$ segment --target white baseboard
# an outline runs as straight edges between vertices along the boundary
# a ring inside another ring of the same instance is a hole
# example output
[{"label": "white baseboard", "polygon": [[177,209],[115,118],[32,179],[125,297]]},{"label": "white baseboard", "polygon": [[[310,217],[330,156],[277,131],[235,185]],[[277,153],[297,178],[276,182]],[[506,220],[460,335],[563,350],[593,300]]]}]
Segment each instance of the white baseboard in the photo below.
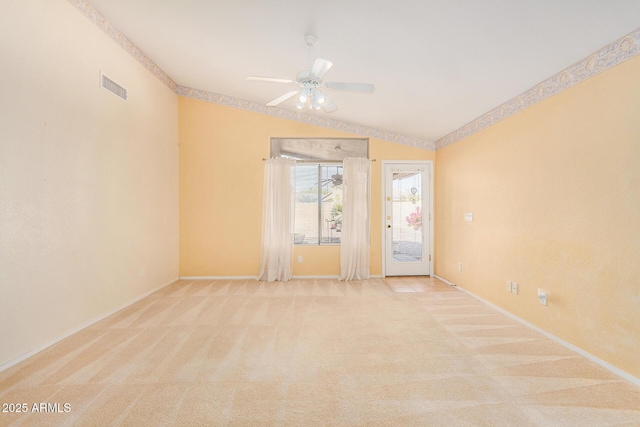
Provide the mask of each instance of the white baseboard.
[{"label": "white baseboard", "polygon": [[487,301],[467,290],[439,276],[434,276],[438,279],[450,285],[455,287],[477,300],[501,313],[548,338],[581,355],[586,358],[625,380],[629,381],[637,386],[640,386],[640,379],[620,369],[574,345],[522,319],[506,310]]},{"label": "white baseboard", "polygon": [[443,282],[451,286],[456,287],[457,287],[457,285],[437,275],[434,275],[434,277]]},{"label": "white baseboard", "polygon": [[182,280],[251,280],[249,279],[257,280],[257,276],[180,276],[179,279]]},{"label": "white baseboard", "polygon": [[94,324],[144,298],[152,294],[178,280],[177,278],[163,284],[156,288],[127,302],[108,312],[83,323],[79,326],[48,342],[28,352],[6,362],[0,365],[0,372],[1,372],[21,362],[72,335]]},{"label": "white baseboard", "polygon": [[[311,275],[307,276],[294,276],[291,278],[296,279],[339,279],[339,275]],[[381,279],[383,277],[380,275],[370,275],[368,279]],[[363,280],[369,280],[365,279]]]},{"label": "white baseboard", "polygon": [[[247,280],[252,279],[257,280],[257,276],[182,276],[178,279],[183,280]],[[339,279],[339,275],[294,275],[291,279]],[[371,275],[369,279],[379,279],[383,277],[380,275]]]}]

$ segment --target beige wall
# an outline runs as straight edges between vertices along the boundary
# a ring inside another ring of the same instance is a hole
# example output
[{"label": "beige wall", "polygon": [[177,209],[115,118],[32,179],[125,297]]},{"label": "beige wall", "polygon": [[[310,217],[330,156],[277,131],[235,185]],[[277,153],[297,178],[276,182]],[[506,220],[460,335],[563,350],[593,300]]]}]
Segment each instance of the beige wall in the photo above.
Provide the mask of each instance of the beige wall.
[{"label": "beige wall", "polygon": [[[590,79],[483,131],[438,151],[436,155],[436,274],[454,283],[635,376],[640,376],[640,204],[640,62],[638,57]],[[542,288],[549,292],[549,306],[538,304],[537,288]],[[519,282],[520,295],[506,293],[506,280]],[[474,222],[463,222],[465,212],[473,212]]]},{"label": "beige wall", "polygon": [[[0,6],[0,166],[0,366],[44,346],[178,277],[178,219],[177,96],[66,1],[4,0]],[[130,90],[130,100],[127,104],[99,87],[100,69]]]},{"label": "beige wall", "polygon": [[[259,268],[264,159],[269,156],[270,137],[354,137],[350,134],[187,98],[179,99],[180,155],[180,276],[257,276]],[[391,159],[429,160],[435,158],[433,152],[371,138],[370,143],[370,157],[378,160],[373,165],[372,179],[371,274],[381,275],[381,161]],[[339,275],[339,246],[322,246],[324,247],[295,247],[294,275],[305,276]],[[303,263],[297,263],[297,255],[303,255]]]}]

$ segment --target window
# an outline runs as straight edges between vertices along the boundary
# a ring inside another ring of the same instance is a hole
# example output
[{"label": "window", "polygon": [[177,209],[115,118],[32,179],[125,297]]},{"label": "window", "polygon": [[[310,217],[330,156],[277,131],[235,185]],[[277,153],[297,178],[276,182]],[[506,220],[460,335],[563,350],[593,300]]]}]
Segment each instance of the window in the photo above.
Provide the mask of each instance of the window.
[{"label": "window", "polygon": [[368,158],[368,140],[356,138],[333,139],[319,138],[271,138],[271,157],[289,157],[297,160],[295,171],[295,193],[294,197],[295,207],[294,243],[308,245],[324,245],[339,244],[342,230],[342,176],[342,159],[349,157],[359,157]]},{"label": "window", "polygon": [[339,244],[342,225],[342,163],[307,163],[296,165],[295,211],[294,240],[295,244]]}]

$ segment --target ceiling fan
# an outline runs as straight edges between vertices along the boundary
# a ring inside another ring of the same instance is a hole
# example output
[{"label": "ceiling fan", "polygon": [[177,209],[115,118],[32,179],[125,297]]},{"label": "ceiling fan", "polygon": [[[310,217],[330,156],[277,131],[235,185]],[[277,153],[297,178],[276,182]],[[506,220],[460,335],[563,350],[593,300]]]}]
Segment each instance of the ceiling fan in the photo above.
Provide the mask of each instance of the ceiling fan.
[{"label": "ceiling fan", "polygon": [[[326,90],[335,90],[364,93],[372,93],[375,89],[374,84],[358,83],[334,82],[324,82],[323,78],[333,65],[330,61],[324,59],[318,58],[311,65],[311,53],[309,53],[309,69],[298,73],[295,80],[276,78],[252,76],[247,78],[247,80],[289,84],[296,85],[300,88],[290,91],[266,104],[268,106],[276,106],[289,99],[297,95],[297,101],[296,105],[298,109],[307,108],[318,110],[322,107],[328,114],[334,111],[338,108],[325,93]],[[317,38],[312,35],[306,35],[305,40],[310,52],[317,42]]]}]

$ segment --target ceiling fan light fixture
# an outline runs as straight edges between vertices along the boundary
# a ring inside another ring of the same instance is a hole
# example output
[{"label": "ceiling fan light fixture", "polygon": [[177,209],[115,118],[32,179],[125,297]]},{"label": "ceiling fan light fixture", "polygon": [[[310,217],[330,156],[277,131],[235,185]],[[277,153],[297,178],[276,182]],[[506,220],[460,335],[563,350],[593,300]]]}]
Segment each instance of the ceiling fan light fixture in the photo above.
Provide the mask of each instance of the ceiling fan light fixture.
[{"label": "ceiling fan light fixture", "polygon": [[311,102],[311,103],[310,107],[315,110],[319,110],[321,108],[321,104],[318,100],[318,98],[314,96]]},{"label": "ceiling fan light fixture", "polygon": [[317,92],[315,98],[318,104],[322,105],[323,104],[326,102],[326,96],[321,92]]},{"label": "ceiling fan light fixture", "polygon": [[296,103],[296,107],[299,109],[303,109],[305,105],[305,102],[299,101]]}]

